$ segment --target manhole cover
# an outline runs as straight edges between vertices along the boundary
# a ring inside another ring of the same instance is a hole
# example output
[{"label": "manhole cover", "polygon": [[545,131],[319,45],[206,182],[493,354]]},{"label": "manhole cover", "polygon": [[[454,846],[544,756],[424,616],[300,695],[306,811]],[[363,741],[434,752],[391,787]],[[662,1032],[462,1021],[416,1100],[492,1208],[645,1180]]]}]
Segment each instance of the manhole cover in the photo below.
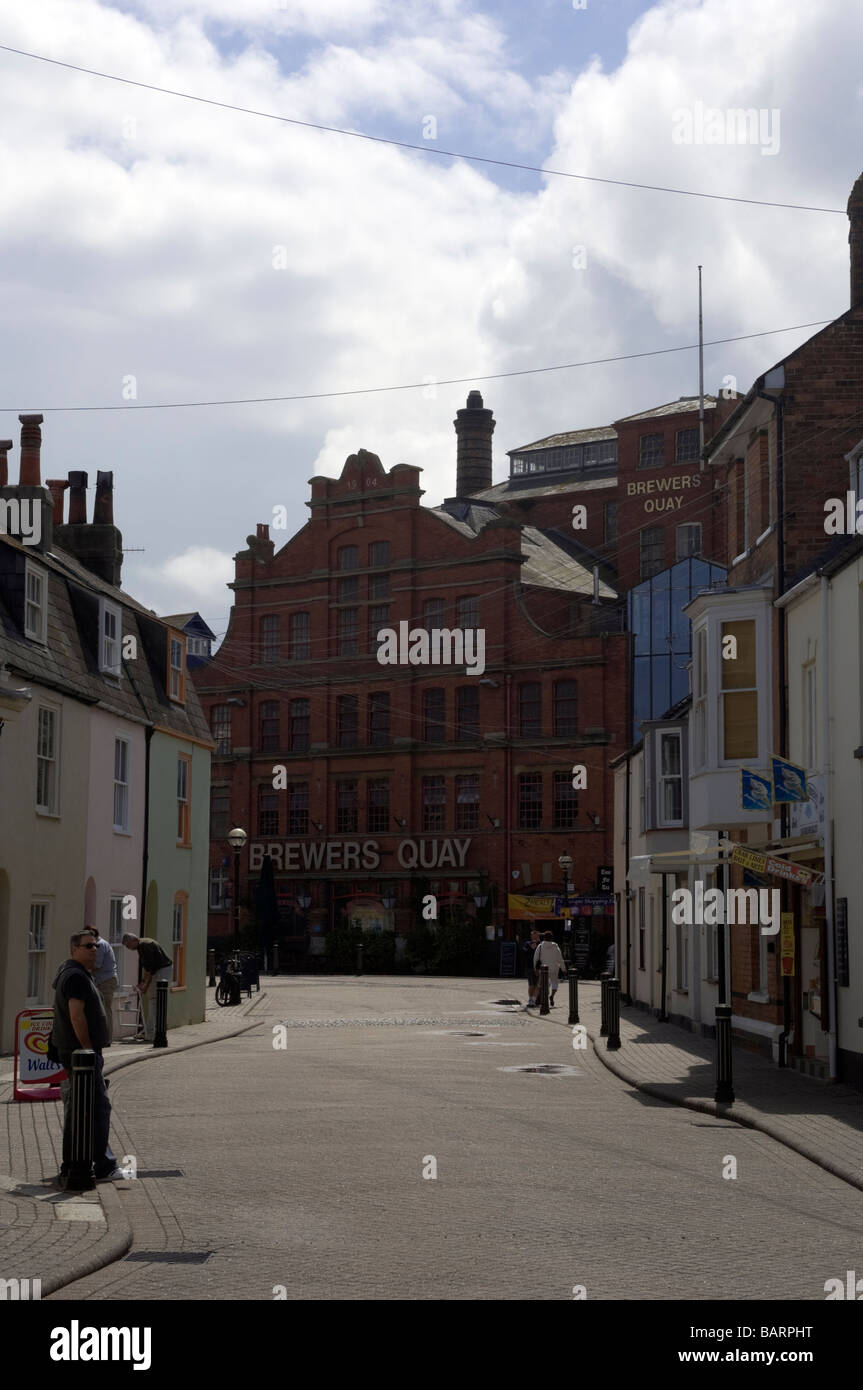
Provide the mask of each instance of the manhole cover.
[{"label": "manhole cover", "polygon": [[184,1170],[178,1169],[137,1169],[137,1178],[157,1178],[180,1177],[185,1176]]},{"label": "manhole cover", "polygon": [[562,1064],[540,1063],[540,1064],[505,1067],[498,1068],[498,1070],[511,1073],[533,1073],[545,1075],[555,1075],[576,1076],[582,1074],[574,1067]]},{"label": "manhole cover", "polygon": [[146,1262],[184,1264],[198,1264],[206,1262],[213,1252],[181,1252],[159,1251],[139,1251],[125,1256],[125,1262]]},{"label": "manhole cover", "polygon": [[473,1038],[487,1038],[495,1036],[487,1031],[473,1031],[453,1029],[440,1029],[438,1030],[429,1030],[423,1035],[432,1036],[466,1037]]}]

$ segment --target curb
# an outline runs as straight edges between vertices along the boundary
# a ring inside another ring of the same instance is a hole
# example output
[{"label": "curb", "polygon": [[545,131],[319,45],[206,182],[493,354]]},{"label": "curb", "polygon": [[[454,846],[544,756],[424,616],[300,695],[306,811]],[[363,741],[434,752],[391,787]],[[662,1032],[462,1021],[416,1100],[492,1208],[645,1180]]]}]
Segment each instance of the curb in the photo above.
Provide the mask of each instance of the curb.
[{"label": "curb", "polygon": [[69,1284],[87,1276],[122,1258],[130,1249],[133,1239],[132,1229],[123,1211],[119,1195],[108,1183],[99,1192],[100,1202],[105,1210],[107,1233],[105,1241],[101,1243],[99,1251],[88,1258],[81,1258],[68,1268],[43,1282],[42,1293],[43,1297],[52,1295]]},{"label": "curb", "polygon": [[[96,1189],[106,1217],[106,1237],[97,1251],[70,1263],[65,1269],[43,1281],[42,1292],[44,1298],[116,1261],[128,1252],[133,1242],[132,1228],[124,1212],[119,1194],[109,1183]],[[148,1060],[164,1058],[240,1035],[258,1026],[260,1021],[256,1020],[213,1037],[185,1042],[165,1049],[148,1048],[137,1055],[120,1060],[110,1067],[103,1067],[104,1074],[109,1076],[132,1065]],[[252,1012],[267,994],[266,990],[259,990],[247,1009],[245,1016]],[[34,1202],[38,1199],[6,1192],[5,1199],[23,1203]],[[18,1181],[10,1177],[10,1182]]]},{"label": "curb", "polygon": [[[143,1050],[139,1054],[118,1060],[110,1066],[103,1065],[103,1074],[109,1076],[130,1066],[138,1064],[146,1060],[157,1060],[171,1057],[187,1050],[213,1044],[239,1035],[259,1025],[260,1020],[256,1020],[213,1037],[182,1042],[175,1046],[170,1046],[164,1049],[155,1049],[151,1046]],[[258,992],[243,1016],[247,1017],[268,994],[263,990]]]},{"label": "curb", "polygon": [[793,1139],[786,1133],[764,1119],[760,1112],[744,1103],[721,1104],[711,1100],[692,1097],[684,1098],[670,1094],[661,1083],[650,1083],[636,1079],[613,1061],[606,1049],[601,1049],[599,1036],[588,1032],[596,1056],[610,1072],[629,1085],[666,1103],[737,1123],[743,1127],[760,1131],[857,1190],[863,1191],[863,1176],[824,1156],[803,1141]]}]

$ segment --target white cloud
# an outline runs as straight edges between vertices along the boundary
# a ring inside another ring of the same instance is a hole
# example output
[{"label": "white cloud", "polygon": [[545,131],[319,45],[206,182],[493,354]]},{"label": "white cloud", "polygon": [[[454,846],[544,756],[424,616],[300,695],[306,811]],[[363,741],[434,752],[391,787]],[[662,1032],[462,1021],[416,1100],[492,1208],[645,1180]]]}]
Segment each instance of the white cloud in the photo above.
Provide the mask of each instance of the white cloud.
[{"label": "white cloud", "polygon": [[[71,404],[122,404],[122,378],[137,377],[139,403],[331,392],[532,368],[695,341],[697,263],[703,263],[707,338],[832,317],[847,307],[847,223],[844,218],[749,207],[556,178],[516,193],[498,185],[495,170],[257,119],[1,55],[0,170],[8,208],[0,230],[5,320],[0,435],[16,434],[13,410]],[[420,143],[423,116],[437,114],[440,146],[513,154],[540,141],[548,167],[625,180],[842,208],[860,167],[861,97],[856,58],[863,39],[863,15],[836,0],[790,10],[784,0],[677,1],[656,6],[632,30],[625,62],[611,73],[595,63],[535,80],[518,71],[518,34],[459,3],[309,3],[283,13],[253,1],[142,3],[133,14],[90,0],[33,0],[5,17],[6,43],[235,104],[368,130],[391,129]],[[454,492],[454,416],[470,383],[451,387],[275,405],[96,415],[48,415],[44,426],[46,477],[68,468],[114,468],[117,517],[128,545],[146,546],[146,561],[129,554],[124,582],[151,588],[164,612],[198,607],[224,627],[231,556],[280,502],[303,524],[311,474],[338,472],[346,455],[365,446],[388,467],[401,460],[422,465],[427,504]],[[478,384],[495,415],[498,471],[508,449],[554,431],[606,421],[693,390],[697,364],[691,354]],[[694,104],[781,109],[780,154],[766,159],[753,147],[678,145],[671,138],[673,110]],[[707,389],[733,371],[743,387],[806,334],[707,351]],[[295,63],[284,37],[291,25],[305,36]],[[272,248],[283,246],[287,267],[274,269]],[[576,245],[585,246],[586,267],[573,265]]]},{"label": "white cloud", "polygon": [[[139,577],[150,591],[151,598],[135,597],[159,613],[214,610],[223,606],[225,599],[225,585],[234,579],[234,565],[232,555],[204,546],[193,545],[182,553],[168,558],[156,567],[143,565],[139,567]],[[237,548],[246,548],[243,541]]]}]

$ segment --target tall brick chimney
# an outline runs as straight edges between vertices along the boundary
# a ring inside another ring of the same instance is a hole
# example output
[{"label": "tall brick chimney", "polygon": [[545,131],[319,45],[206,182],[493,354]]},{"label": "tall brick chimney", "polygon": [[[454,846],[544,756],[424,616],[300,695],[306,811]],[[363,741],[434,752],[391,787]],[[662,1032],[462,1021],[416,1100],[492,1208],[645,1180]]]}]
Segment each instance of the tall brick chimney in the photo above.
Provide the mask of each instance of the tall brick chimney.
[{"label": "tall brick chimney", "polygon": [[41,425],[44,417],[40,414],[22,415],[18,417],[21,424],[21,444],[19,481],[21,485],[41,487],[40,455],[41,451]]},{"label": "tall brick chimney", "polygon": [[458,410],[454,425],[457,436],[457,463],[456,496],[460,499],[492,487],[492,437],[496,422],[490,409],[484,408],[482,396],[478,390],[472,390],[468,395],[466,407]]},{"label": "tall brick chimney", "polygon": [[113,525],[113,472],[97,471],[96,493],[94,503],[93,524]]},{"label": "tall brick chimney", "polygon": [[53,500],[53,522],[58,527],[64,523],[64,495],[69,486],[69,481],[60,479],[47,479],[46,485],[50,492]]},{"label": "tall brick chimney", "polygon": [[13,440],[4,440],[0,442],[0,487],[6,486],[8,482],[8,450],[13,447]]},{"label": "tall brick chimney", "polygon": [[850,224],[849,233],[850,259],[850,286],[851,290],[850,307],[854,308],[863,303],[863,173],[856,181],[850,193],[847,209]]},{"label": "tall brick chimney", "polygon": [[86,494],[88,483],[88,474],[83,471],[69,471],[68,478],[70,496],[68,521],[70,525],[85,525],[87,520],[86,509]]},{"label": "tall brick chimney", "polygon": [[92,523],[87,524],[86,501],[88,474],[82,471],[69,471],[68,484],[70,496],[68,522],[64,525],[55,525],[54,532],[57,545],[72,553],[82,565],[111,585],[119,587],[123,559],[122,536],[113,521],[113,473],[98,471]]}]

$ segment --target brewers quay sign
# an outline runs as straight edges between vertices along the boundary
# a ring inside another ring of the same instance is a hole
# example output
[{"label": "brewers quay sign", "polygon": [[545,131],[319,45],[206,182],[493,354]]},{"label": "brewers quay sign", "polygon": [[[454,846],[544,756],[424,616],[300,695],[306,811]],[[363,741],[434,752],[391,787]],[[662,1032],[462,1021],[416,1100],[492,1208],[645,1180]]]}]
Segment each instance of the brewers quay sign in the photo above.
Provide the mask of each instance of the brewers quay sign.
[{"label": "brewers quay sign", "polygon": [[[266,854],[272,859],[274,868],[283,871],[302,871],[375,870],[380,866],[382,853],[390,855],[393,851],[382,851],[377,840],[255,842],[250,845],[249,872],[259,872]],[[398,863],[403,869],[463,868],[471,839],[403,839],[397,845],[394,853]]]},{"label": "brewers quay sign", "polygon": [[690,475],[677,475],[627,483],[627,497],[635,496],[644,497],[643,508],[645,512],[660,512],[666,510],[675,510],[680,507],[684,500],[683,496],[649,496],[654,493],[680,492],[685,489],[701,487],[701,479],[699,473]]}]

